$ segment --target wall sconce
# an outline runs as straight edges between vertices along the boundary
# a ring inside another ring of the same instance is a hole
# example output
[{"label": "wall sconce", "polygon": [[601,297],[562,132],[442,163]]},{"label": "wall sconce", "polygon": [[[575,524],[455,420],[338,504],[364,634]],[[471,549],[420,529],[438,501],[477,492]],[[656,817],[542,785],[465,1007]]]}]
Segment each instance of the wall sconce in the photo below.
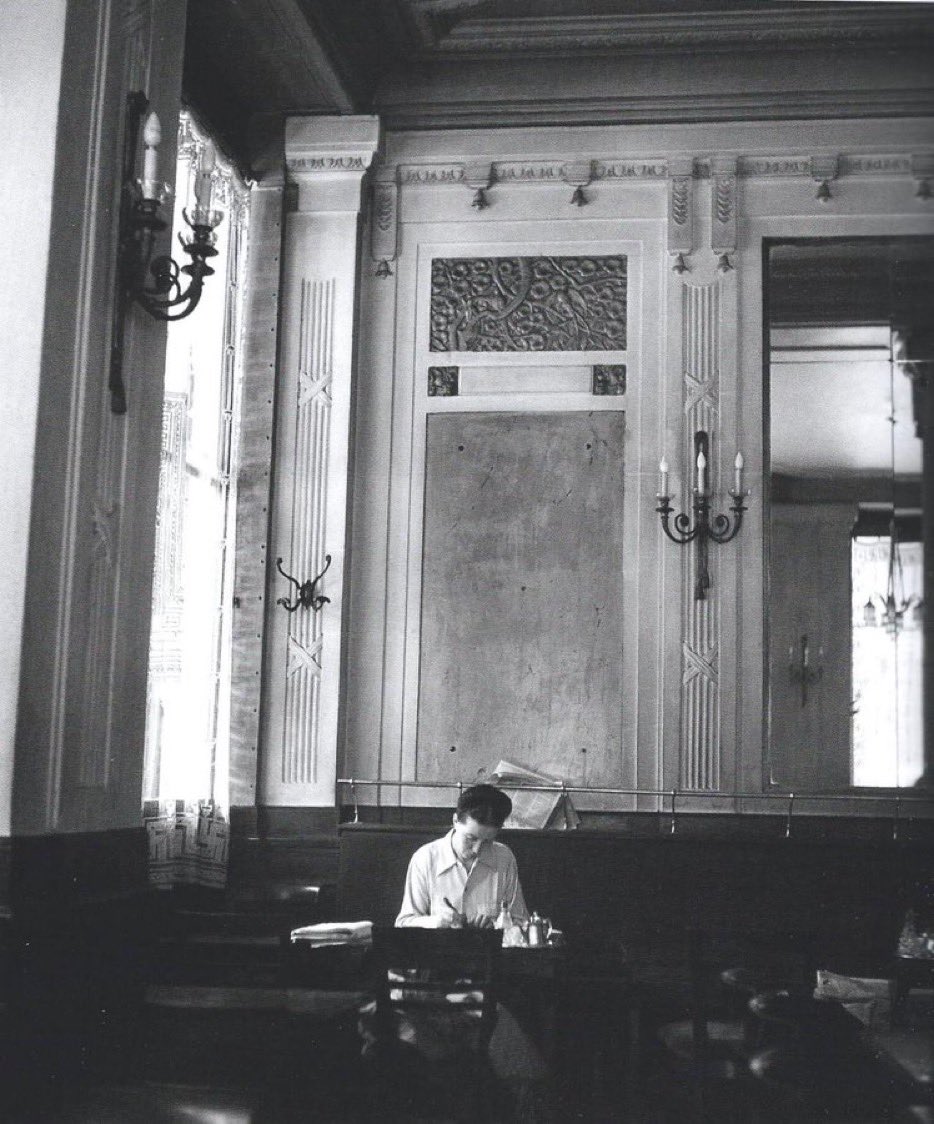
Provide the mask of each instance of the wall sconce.
[{"label": "wall sconce", "polygon": [[[158,147],[161,140],[161,127],[156,113],[147,113],[150,104],[144,93],[137,91],[128,95],[122,174],[109,384],[112,411],[118,415],[127,412],[122,367],[125,317],[134,301],[156,319],[167,321],[180,320],[190,314],[200,301],[204,279],[214,272],[207,260],[217,254],[214,231],[224,215],[212,207],[214,148],[206,143],[194,185],[195,206],[182,212],[191,233],[179,235],[179,242],[192,261],[180,267],[169,254],[152,257],[156,235],[168,226],[160,212],[161,205],[172,191],[169,185],[158,180]],[[141,123],[144,149],[142,178],[135,177]],[[188,285],[183,291],[180,274],[188,275]]]},{"label": "wall sconce", "polygon": [[808,638],[806,634],[802,634],[799,641],[797,659],[794,645],[789,647],[789,675],[792,682],[800,684],[801,692],[801,703],[802,707],[806,706],[809,687],[815,684],[822,678],[823,672],[822,660],[823,656],[823,647],[818,647],[818,663],[816,667],[810,666],[810,655]]},{"label": "wall sconce", "polygon": [[664,457],[659,464],[660,478],[657,512],[660,516],[663,530],[670,540],[680,545],[696,541],[698,566],[694,594],[696,600],[705,600],[710,585],[708,563],[708,540],[725,545],[738,534],[742,524],[742,516],[746,508],[742,501],[750,493],[743,489],[742,477],[744,465],[742,454],[737,452],[734,464],[734,486],[729,493],[733,501],[729,509],[733,515],[733,520],[720,512],[711,518],[708,482],[709,434],[705,431],[696,431],[694,439],[696,482],[693,492],[693,527],[689,515],[679,512],[673,520],[674,530],[668,525],[672,511],[668,486],[668,465]]}]

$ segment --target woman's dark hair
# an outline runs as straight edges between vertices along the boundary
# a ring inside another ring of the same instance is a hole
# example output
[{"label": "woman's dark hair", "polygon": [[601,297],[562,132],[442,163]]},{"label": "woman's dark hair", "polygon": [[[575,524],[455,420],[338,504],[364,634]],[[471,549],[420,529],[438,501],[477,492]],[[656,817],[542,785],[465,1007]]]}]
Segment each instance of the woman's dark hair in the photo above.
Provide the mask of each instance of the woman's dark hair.
[{"label": "woman's dark hair", "polygon": [[470,816],[480,825],[500,828],[512,810],[512,802],[508,795],[491,785],[479,784],[463,790],[456,807],[456,817],[461,821]]}]

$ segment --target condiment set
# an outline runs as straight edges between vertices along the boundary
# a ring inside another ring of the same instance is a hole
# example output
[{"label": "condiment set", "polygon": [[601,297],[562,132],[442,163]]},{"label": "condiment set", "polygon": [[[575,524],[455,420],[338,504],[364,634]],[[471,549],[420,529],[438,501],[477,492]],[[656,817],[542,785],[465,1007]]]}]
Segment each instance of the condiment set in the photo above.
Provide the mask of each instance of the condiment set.
[{"label": "condiment set", "polygon": [[501,910],[496,922],[496,928],[503,930],[503,947],[542,947],[548,945],[558,945],[563,943],[563,934],[553,928],[550,920],[541,916],[537,911],[533,911],[527,923],[521,926],[515,923],[507,902],[503,901]]}]

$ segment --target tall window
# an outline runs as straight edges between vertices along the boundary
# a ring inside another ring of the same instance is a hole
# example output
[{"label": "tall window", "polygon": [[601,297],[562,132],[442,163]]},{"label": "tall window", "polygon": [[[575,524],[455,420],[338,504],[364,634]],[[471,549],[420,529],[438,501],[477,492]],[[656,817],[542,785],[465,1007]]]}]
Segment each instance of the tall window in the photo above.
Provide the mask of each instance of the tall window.
[{"label": "tall window", "polygon": [[[922,627],[923,551],[921,542],[901,542],[889,536],[857,536],[852,543],[853,660],[853,784],[861,786],[903,786],[915,784],[923,772],[923,740]],[[885,606],[890,586],[894,595],[890,607]]]},{"label": "tall window", "polygon": [[[236,436],[238,431],[241,294],[240,278],[244,275],[249,207],[249,192],[233,168],[218,155],[213,174],[213,202],[225,215],[217,230],[217,256],[210,261],[216,273],[207,279],[199,306],[190,317],[169,325],[168,334],[150,652],[144,798],[226,803],[229,750],[230,637],[234,544]],[[182,211],[190,201],[207,139],[188,114],[181,115],[173,229],[185,229]]]}]

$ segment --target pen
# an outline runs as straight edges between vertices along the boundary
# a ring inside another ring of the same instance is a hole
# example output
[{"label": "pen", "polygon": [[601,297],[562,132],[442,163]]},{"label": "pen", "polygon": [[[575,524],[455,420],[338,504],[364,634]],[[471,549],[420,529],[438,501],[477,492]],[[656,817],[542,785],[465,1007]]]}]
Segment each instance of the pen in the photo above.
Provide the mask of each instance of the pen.
[{"label": "pen", "polygon": [[460,918],[465,921],[467,916],[455,907],[446,896],[442,898],[444,904],[456,914]]}]

